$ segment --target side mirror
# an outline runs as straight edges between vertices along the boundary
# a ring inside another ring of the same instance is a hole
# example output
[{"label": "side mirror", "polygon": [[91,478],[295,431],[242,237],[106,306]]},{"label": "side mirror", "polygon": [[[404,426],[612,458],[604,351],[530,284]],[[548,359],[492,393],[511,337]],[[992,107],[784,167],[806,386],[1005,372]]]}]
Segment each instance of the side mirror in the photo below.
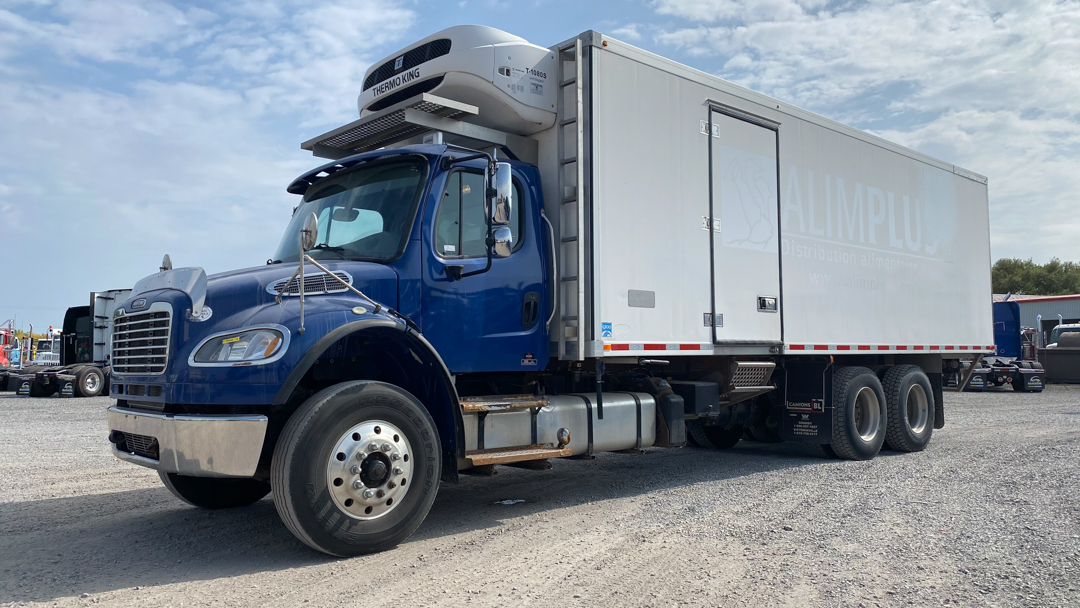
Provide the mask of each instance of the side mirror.
[{"label": "side mirror", "polygon": [[317,216],[312,212],[306,219],[302,228],[299,234],[301,251],[306,252],[314,248],[318,237],[318,223]]},{"label": "side mirror", "polygon": [[492,235],[493,240],[492,253],[494,257],[505,258],[511,255],[513,248],[513,238],[510,228],[504,227],[493,228]]},{"label": "side mirror", "polygon": [[513,187],[510,163],[496,163],[495,182],[495,198],[491,218],[493,226],[506,226],[510,224],[513,204]]}]

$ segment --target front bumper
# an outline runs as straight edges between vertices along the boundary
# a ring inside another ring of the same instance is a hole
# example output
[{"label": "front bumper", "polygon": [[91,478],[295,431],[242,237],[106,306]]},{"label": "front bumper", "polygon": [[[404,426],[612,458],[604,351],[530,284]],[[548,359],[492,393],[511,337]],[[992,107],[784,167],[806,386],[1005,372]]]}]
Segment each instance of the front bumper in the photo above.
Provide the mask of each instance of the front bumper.
[{"label": "front bumper", "polygon": [[119,459],[160,471],[200,477],[251,477],[255,474],[265,439],[268,420],[266,416],[254,415],[208,415],[192,416],[146,413],[113,406],[108,411],[109,438],[113,443],[113,454]]}]

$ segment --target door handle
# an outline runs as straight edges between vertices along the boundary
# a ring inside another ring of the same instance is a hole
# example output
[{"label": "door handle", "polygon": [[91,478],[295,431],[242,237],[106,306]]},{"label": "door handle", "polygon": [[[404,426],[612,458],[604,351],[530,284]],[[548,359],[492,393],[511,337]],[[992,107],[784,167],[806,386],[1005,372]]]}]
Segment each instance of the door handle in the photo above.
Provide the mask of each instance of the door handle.
[{"label": "door handle", "polygon": [[539,315],[539,292],[528,292],[523,299],[521,320],[523,328],[530,328],[535,324]]}]

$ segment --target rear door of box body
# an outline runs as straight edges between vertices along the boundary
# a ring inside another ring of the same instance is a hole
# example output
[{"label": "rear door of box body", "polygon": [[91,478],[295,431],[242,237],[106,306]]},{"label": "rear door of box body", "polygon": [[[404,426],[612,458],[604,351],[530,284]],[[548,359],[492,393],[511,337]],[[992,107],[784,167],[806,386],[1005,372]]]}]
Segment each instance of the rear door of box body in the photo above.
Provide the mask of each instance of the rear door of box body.
[{"label": "rear door of box body", "polygon": [[591,150],[592,208],[592,308],[596,325],[591,353],[612,356],[641,354],[634,351],[662,350],[670,354],[700,354],[704,351],[754,352],[765,354],[782,339],[780,312],[757,312],[758,296],[768,298],[778,310],[780,291],[777,192],[777,131],[714,109],[709,89],[626,56],[594,49],[591,103],[594,125]]},{"label": "rear door of box body", "polygon": [[714,344],[781,344],[782,328],[780,309],[780,267],[777,151],[778,135],[775,124],[720,106],[711,106],[708,110],[710,202],[701,227],[710,233],[709,245],[712,259],[712,290],[711,315],[702,319],[704,324],[712,321],[712,340]]}]

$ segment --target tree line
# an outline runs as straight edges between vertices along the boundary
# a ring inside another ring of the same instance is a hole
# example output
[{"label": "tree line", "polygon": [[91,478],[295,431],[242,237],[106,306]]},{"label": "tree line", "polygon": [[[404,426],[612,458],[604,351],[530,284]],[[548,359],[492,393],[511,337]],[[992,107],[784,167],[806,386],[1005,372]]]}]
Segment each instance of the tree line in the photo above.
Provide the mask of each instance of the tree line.
[{"label": "tree line", "polygon": [[1032,259],[1023,260],[1002,258],[995,262],[992,268],[992,292],[998,294],[1057,295],[1080,294],[1080,264],[1069,261],[1063,262],[1056,257],[1044,264],[1034,263]]}]

